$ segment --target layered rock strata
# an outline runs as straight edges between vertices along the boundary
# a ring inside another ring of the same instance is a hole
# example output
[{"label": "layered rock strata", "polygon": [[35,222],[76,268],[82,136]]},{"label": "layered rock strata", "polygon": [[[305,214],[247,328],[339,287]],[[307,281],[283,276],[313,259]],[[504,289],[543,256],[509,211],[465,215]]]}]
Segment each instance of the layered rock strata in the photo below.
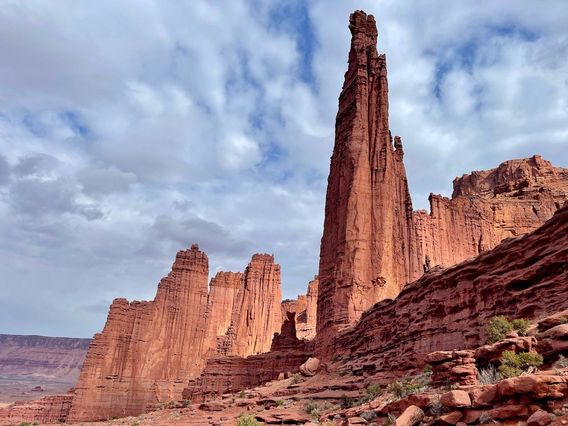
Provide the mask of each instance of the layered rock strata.
[{"label": "layered rock strata", "polygon": [[336,123],[335,142],[328,181],[324,228],[320,251],[318,307],[317,319],[318,353],[329,356],[332,339],[341,330],[355,323],[364,311],[378,301],[396,296],[406,284],[417,279],[435,266],[450,266],[489,250],[506,238],[520,235],[535,230],[568,200],[568,169],[559,168],[538,156],[504,162],[495,169],[474,172],[455,179],[452,199],[430,194],[430,212],[422,211],[413,212],[403,161],[403,149],[400,137],[391,137],[388,114],[388,87],[385,55],[379,55],[376,48],[377,32],[374,17],[357,10],[350,16],[351,44],[349,63],[340,97]]},{"label": "layered rock strata", "polygon": [[[455,179],[453,194],[451,199],[438,195],[430,194],[430,213],[419,211],[414,213],[418,258],[424,264],[449,266],[493,248],[504,239],[527,233],[536,229],[552,216],[568,199],[568,169],[559,168],[537,155],[526,159],[512,160],[504,162],[494,169],[474,172]],[[412,278],[418,279],[422,271],[414,271]]]},{"label": "layered rock strata", "polygon": [[67,418],[73,399],[73,395],[69,394],[63,394],[61,395],[50,395],[34,401],[19,401],[12,404],[5,408],[0,408],[0,425],[30,424],[30,422],[45,424],[52,424],[64,422]]},{"label": "layered rock strata", "polygon": [[208,292],[208,258],[195,244],[191,249],[178,252],[170,274],[160,282],[155,300],[147,302],[129,302],[124,299],[116,299],[111,306],[108,319],[102,332],[96,335],[90,347],[76,390],[76,396],[69,417],[70,421],[105,419],[142,413],[147,407],[160,402],[181,399],[181,394],[189,379],[198,376],[205,366],[207,358],[221,354],[231,354],[245,356],[269,351],[274,333],[281,330],[281,308],[280,267],[274,263],[273,255],[255,254],[244,273],[218,273],[211,283],[211,291]]},{"label": "layered rock strata", "polygon": [[309,282],[306,295],[298,295],[297,299],[282,301],[282,309],[283,321],[287,318],[287,313],[295,313],[296,332],[298,339],[311,340],[315,337],[316,333],[317,306],[318,292],[318,287],[319,281],[317,275]]},{"label": "layered rock strata", "polygon": [[337,353],[348,353],[348,358],[354,360],[346,368],[358,374],[372,375],[383,372],[402,372],[422,367],[427,353],[461,348],[468,349],[479,347],[486,339],[485,330],[490,318],[496,315],[504,315],[510,318],[528,318],[537,320],[568,309],[568,205],[555,213],[553,217],[541,227],[525,236],[507,239],[492,250],[447,269],[428,273],[418,280],[406,286],[396,300],[382,300],[364,314],[356,326],[338,335],[334,342]]},{"label": "layered rock strata", "polygon": [[403,161],[403,150],[400,138],[392,138],[389,128],[388,105],[388,87],[385,55],[379,55],[376,48],[377,32],[374,18],[360,11],[351,14],[349,27],[352,35],[348,69],[339,99],[339,108],[336,119],[335,144],[332,157],[326,197],[325,220],[320,252],[317,328],[318,339],[325,343],[342,328],[353,323],[375,302],[386,297],[394,297],[411,277],[410,272],[419,269],[414,248],[414,223],[412,219],[412,208]]}]

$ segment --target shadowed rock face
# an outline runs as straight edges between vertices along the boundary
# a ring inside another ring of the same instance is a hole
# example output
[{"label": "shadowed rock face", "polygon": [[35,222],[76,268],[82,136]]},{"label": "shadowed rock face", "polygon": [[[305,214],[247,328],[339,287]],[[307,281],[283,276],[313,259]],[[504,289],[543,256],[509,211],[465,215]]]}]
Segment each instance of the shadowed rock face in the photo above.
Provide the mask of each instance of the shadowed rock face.
[{"label": "shadowed rock face", "polygon": [[432,194],[430,198],[431,212],[413,211],[404,167],[402,142],[399,137],[391,138],[388,116],[388,87],[385,55],[379,55],[376,48],[377,32],[374,17],[357,10],[350,16],[351,44],[348,68],[340,97],[336,123],[335,143],[328,181],[324,228],[320,251],[319,284],[317,315],[317,347],[319,355],[328,356],[335,334],[358,321],[363,312],[379,300],[396,296],[406,284],[419,278],[424,272],[437,265],[450,266],[491,249],[506,238],[533,231],[549,219],[568,198],[568,169],[556,168],[539,156],[504,162],[495,169],[474,172],[455,179],[452,199]]},{"label": "shadowed rock face", "polygon": [[282,301],[282,310],[283,320],[285,321],[288,313],[295,313],[296,334],[299,339],[311,340],[315,339],[316,331],[317,305],[318,291],[318,287],[319,281],[317,275],[309,282],[306,295],[298,295],[297,299]]},{"label": "shadowed rock face", "polygon": [[273,255],[255,254],[244,273],[218,273],[211,283],[211,292],[208,294],[208,257],[195,245],[189,250],[178,252],[170,274],[160,282],[154,301],[130,302],[124,299],[116,299],[110,307],[109,315],[103,331],[96,335],[91,345],[77,386],[75,399],[69,415],[69,421],[104,419],[142,413],[150,404],[181,399],[181,393],[188,380],[199,375],[210,357],[222,354],[245,356],[269,351],[274,333],[279,331],[282,322],[281,309],[280,267],[274,263]]}]

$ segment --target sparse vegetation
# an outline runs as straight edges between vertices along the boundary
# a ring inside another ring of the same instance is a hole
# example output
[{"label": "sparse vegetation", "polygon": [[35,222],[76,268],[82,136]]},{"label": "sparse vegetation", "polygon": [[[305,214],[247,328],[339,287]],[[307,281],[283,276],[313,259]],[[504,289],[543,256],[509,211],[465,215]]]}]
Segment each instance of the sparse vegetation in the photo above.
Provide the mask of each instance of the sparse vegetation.
[{"label": "sparse vegetation", "polygon": [[240,398],[246,398],[247,395],[245,391],[243,389],[241,392],[240,390],[239,397]]},{"label": "sparse vegetation", "polygon": [[371,384],[367,386],[366,391],[366,397],[367,401],[371,401],[373,400],[382,393],[382,391],[380,385],[376,384]]},{"label": "sparse vegetation", "polygon": [[27,422],[23,422],[18,425],[20,426],[31,426],[31,423]]},{"label": "sparse vegetation", "polygon": [[256,420],[256,418],[251,415],[247,414],[242,414],[242,415],[238,417],[236,426],[261,426],[260,422]]},{"label": "sparse vegetation", "polygon": [[341,398],[340,407],[343,409],[347,409],[353,407],[354,403],[354,399],[346,395],[342,395]]},{"label": "sparse vegetation", "polygon": [[431,415],[437,418],[438,417],[442,414],[443,410],[443,405],[441,401],[440,395],[436,395],[434,399],[432,401],[429,406],[429,410]]},{"label": "sparse vegetation", "polygon": [[560,355],[558,360],[553,364],[553,368],[556,370],[560,370],[568,368],[568,358],[562,355]]},{"label": "sparse vegetation", "polygon": [[477,377],[478,382],[482,384],[491,384],[496,383],[500,380],[500,376],[498,370],[491,364],[485,368],[481,368],[478,370]]},{"label": "sparse vegetation", "polygon": [[282,400],[278,400],[276,401],[277,407],[280,407],[284,406],[285,402]]},{"label": "sparse vegetation", "polygon": [[489,423],[494,421],[490,414],[486,411],[485,411],[480,415],[479,419],[479,423],[482,424],[484,424]]},{"label": "sparse vegetation", "polygon": [[504,351],[502,355],[501,362],[499,369],[499,375],[503,378],[507,378],[519,376],[521,374],[530,372],[543,364],[543,356],[535,352],[522,352],[517,354],[513,351]]},{"label": "sparse vegetation", "polygon": [[385,426],[392,426],[395,424],[396,420],[396,415],[395,417],[392,413],[388,413],[387,419],[385,420],[384,425]]},{"label": "sparse vegetation", "polygon": [[424,373],[414,377],[404,377],[402,380],[393,382],[387,386],[386,391],[392,394],[399,399],[411,394],[426,390],[429,384],[431,373]]},{"label": "sparse vegetation", "polygon": [[185,399],[181,401],[181,407],[183,408],[187,408],[190,404],[191,406],[191,401]]},{"label": "sparse vegetation", "polygon": [[296,373],[292,375],[292,378],[291,383],[294,384],[298,384],[301,380],[301,375],[300,373]]},{"label": "sparse vegetation", "polygon": [[320,421],[321,413],[326,410],[333,408],[333,406],[327,403],[319,404],[311,400],[304,404],[304,411],[311,416],[312,419],[316,421]]},{"label": "sparse vegetation", "polygon": [[559,323],[562,324],[567,324],[568,322],[568,317],[562,317],[559,319]]},{"label": "sparse vegetation", "polygon": [[492,344],[504,339],[510,332],[515,331],[522,336],[526,335],[530,324],[529,320],[521,318],[510,321],[504,316],[495,316],[490,320],[486,329],[487,339],[487,343]]}]

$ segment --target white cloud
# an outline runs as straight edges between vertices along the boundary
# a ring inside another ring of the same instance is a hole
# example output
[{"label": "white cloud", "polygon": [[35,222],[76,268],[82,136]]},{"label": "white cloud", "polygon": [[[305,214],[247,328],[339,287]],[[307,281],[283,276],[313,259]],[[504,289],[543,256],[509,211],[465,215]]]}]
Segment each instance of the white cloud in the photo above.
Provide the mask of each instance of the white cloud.
[{"label": "white cloud", "polygon": [[[83,2],[63,1],[52,5],[16,0],[6,2],[0,11],[0,192],[0,274],[7,285],[0,295],[0,318],[6,332],[87,335],[101,328],[106,312],[102,307],[114,297],[151,298],[160,275],[166,274],[176,252],[196,241],[208,252],[212,269],[242,270],[253,252],[273,252],[282,264],[284,295],[293,298],[317,271],[327,173],[333,142],[334,121],[349,48],[348,14],[357,6],[375,14],[379,27],[379,50],[387,53],[391,103],[391,128],[405,143],[406,161],[415,207],[426,207],[428,191],[450,193],[452,178],[470,170],[492,167],[504,159],[540,154],[566,167],[568,100],[568,33],[565,27],[568,14],[562,1],[538,2],[483,2],[483,6],[430,0],[417,2],[361,1],[355,6],[347,2],[315,0],[311,2],[186,1],[169,3],[147,0]],[[302,72],[307,66],[304,42],[311,43],[313,54],[308,80]]]}]

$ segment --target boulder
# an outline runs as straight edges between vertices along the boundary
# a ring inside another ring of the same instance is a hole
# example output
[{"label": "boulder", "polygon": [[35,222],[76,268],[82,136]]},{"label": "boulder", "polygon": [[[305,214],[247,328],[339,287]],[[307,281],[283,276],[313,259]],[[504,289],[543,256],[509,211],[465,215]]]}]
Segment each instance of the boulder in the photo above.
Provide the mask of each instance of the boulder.
[{"label": "boulder", "polygon": [[310,357],[307,361],[300,366],[300,371],[302,375],[310,377],[315,375],[319,369],[320,367],[320,360],[317,358]]},{"label": "boulder", "polygon": [[454,408],[468,407],[472,405],[472,403],[469,395],[466,391],[460,390],[452,390],[441,395],[440,401],[444,406]]},{"label": "boulder", "polygon": [[407,408],[395,421],[394,426],[412,426],[422,421],[425,415],[424,411],[420,408],[416,406],[412,405]]},{"label": "boulder", "polygon": [[540,409],[536,411],[527,419],[527,426],[546,426],[550,423],[552,422],[552,418],[550,414],[547,412],[541,409]]}]

